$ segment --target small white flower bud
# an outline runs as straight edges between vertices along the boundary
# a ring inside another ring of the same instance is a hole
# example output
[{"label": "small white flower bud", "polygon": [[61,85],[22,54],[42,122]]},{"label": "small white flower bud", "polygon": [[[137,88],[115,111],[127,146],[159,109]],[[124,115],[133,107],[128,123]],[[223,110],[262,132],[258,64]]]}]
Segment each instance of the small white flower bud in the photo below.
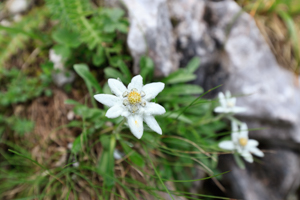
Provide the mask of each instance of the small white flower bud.
[{"label": "small white flower bud", "polygon": [[126,99],[123,100],[123,105],[126,106],[129,104],[129,101]]},{"label": "small white flower bud", "polygon": [[126,90],[122,95],[123,97],[127,97],[128,96],[128,92]]},{"label": "small white flower bud", "polygon": [[146,106],[146,101],[144,101],[140,104],[144,107]]}]

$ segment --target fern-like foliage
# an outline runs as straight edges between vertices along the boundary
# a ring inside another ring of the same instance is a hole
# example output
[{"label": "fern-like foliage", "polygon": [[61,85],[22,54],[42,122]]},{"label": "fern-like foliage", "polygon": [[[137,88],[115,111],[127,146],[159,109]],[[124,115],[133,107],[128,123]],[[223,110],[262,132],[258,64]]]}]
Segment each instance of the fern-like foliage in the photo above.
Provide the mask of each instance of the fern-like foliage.
[{"label": "fern-like foliage", "polygon": [[[105,47],[107,42],[111,42],[115,37],[115,30],[118,30],[122,32],[127,32],[127,24],[122,21],[121,19],[123,12],[119,10],[115,9],[108,9],[96,10],[91,7],[90,1],[86,0],[46,0],[48,6],[52,14],[54,19],[58,19],[64,24],[65,24],[74,31],[78,32],[80,34],[82,42],[86,43],[89,49],[92,50],[96,47]],[[111,28],[106,28],[111,26],[113,24],[118,26]],[[117,18],[111,12],[117,13]]]},{"label": "fern-like foliage", "polygon": [[0,32],[0,69],[4,66],[5,62],[12,56],[16,54],[19,51],[25,48],[27,43],[31,38],[36,39],[37,39],[33,32],[43,26],[45,22],[45,20],[47,16],[47,12],[45,8],[38,8],[40,9],[35,9],[31,11],[28,15],[24,16],[20,21],[12,24],[12,26],[5,29],[5,27],[1,27]]}]

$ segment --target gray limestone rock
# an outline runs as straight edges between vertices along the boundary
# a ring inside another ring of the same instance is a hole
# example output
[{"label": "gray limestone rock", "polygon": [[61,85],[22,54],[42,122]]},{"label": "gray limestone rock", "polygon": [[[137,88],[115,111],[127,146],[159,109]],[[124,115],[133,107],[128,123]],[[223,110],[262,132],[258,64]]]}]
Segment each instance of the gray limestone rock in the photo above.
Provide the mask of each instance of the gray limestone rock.
[{"label": "gray limestone rock", "polygon": [[170,21],[167,7],[166,0],[124,0],[125,5],[128,9],[130,22],[130,28],[127,41],[129,49],[131,53],[134,58],[134,72],[138,74],[139,68],[139,61],[141,56],[146,55],[152,58],[156,66],[155,71],[155,76],[165,76],[169,74],[177,68],[177,63],[175,53],[174,42],[172,34],[172,26]]},{"label": "gray limestone rock", "polygon": [[243,95],[237,99],[238,106],[248,107],[248,111],[237,117],[247,123],[249,128],[265,128],[260,130],[250,132],[250,137],[256,139],[261,143],[260,148],[273,151],[273,153],[266,152],[265,157],[253,164],[247,164],[246,170],[240,170],[236,165],[231,155],[221,156],[219,166],[222,171],[232,170],[224,176],[222,182],[226,189],[226,196],[248,200],[263,200],[268,199],[281,200],[286,198],[298,188],[300,183],[300,173],[298,169],[300,164],[300,111],[300,92],[299,87],[296,83],[300,79],[279,66],[275,58],[256,25],[254,19],[246,13],[232,0],[215,1],[201,0],[159,0],[123,0],[129,9],[130,23],[130,30],[128,38],[128,45],[135,60],[135,66],[136,72],[141,55],[147,54],[154,60],[156,68],[156,75],[167,75],[177,67],[177,59],[180,67],[185,67],[189,60],[195,56],[201,58],[201,64],[196,73],[198,78],[193,83],[201,85],[206,91],[223,83],[221,88],[210,93],[213,98],[220,90],[224,91],[228,90],[235,95]]},{"label": "gray limestone rock", "polygon": [[247,112],[239,115],[239,118],[248,124],[249,128],[266,128],[255,132],[250,132],[250,137],[260,140],[261,148],[274,150],[276,154],[267,154],[261,161],[263,164],[248,165],[247,170],[239,170],[232,160],[220,159],[220,166],[221,170],[231,170],[228,176],[224,176],[223,182],[227,183],[226,187],[229,196],[249,200],[255,199],[259,200],[270,199],[279,200],[285,198],[299,187],[300,179],[298,168],[300,163],[299,152],[299,143],[300,131],[298,122],[300,118],[300,93],[299,88],[295,83],[295,78],[293,74],[280,67],[277,63],[275,58],[256,25],[254,19],[246,13],[233,1],[202,1],[190,0],[186,2],[178,0],[174,3],[170,0],[172,17],[179,19],[178,25],[175,29],[178,43],[178,50],[182,55],[180,61],[182,68],[192,56],[199,56],[202,62],[197,72],[198,78],[195,82],[207,90],[223,83],[222,91],[228,90],[235,95],[245,95],[237,100],[238,105],[249,108]]}]

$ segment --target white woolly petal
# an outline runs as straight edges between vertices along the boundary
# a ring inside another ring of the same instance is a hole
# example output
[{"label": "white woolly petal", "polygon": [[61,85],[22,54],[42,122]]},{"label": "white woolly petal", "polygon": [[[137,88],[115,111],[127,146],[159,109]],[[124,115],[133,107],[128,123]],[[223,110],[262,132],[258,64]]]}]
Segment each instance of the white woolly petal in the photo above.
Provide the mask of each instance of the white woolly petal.
[{"label": "white woolly petal", "polygon": [[228,89],[225,94],[227,100],[228,99],[231,97],[231,93]]},{"label": "white woolly petal", "polygon": [[164,107],[160,105],[153,102],[147,102],[145,107],[144,110],[144,115],[160,115],[165,113],[166,111]]},{"label": "white woolly petal", "polygon": [[123,155],[124,154],[117,149],[115,149],[113,153],[114,158],[117,160],[122,159]]},{"label": "white woolly petal", "polygon": [[106,117],[111,118],[115,118],[121,116],[124,111],[124,109],[122,105],[117,104],[117,105],[114,106],[109,109],[108,110],[106,114]]},{"label": "white woolly petal", "polygon": [[222,107],[216,107],[214,110],[214,112],[219,113],[227,113],[228,112],[226,108]]},{"label": "white woolly petal", "polygon": [[223,149],[228,150],[234,150],[235,148],[234,143],[231,141],[223,141],[221,142],[220,142],[218,146]]},{"label": "white woolly petal", "polygon": [[231,112],[236,113],[244,112],[248,110],[247,109],[243,107],[233,107],[231,110]]},{"label": "white woolly petal", "polygon": [[241,154],[246,161],[250,163],[253,163],[253,156],[247,151],[242,152]]},{"label": "white woolly petal", "polygon": [[236,98],[232,97],[233,98],[227,99],[227,100],[229,104],[234,106],[236,103]]},{"label": "white woolly petal", "polygon": [[236,121],[232,120],[231,123],[231,127],[232,131],[231,133],[232,141],[236,143],[238,143],[239,135],[238,129],[238,125]]},{"label": "white woolly petal", "polygon": [[138,76],[133,77],[130,84],[128,85],[128,89],[131,90],[135,88],[136,89],[140,92],[142,90],[143,84],[143,79],[141,75],[136,75]]},{"label": "white woolly petal", "polygon": [[139,139],[142,137],[143,133],[143,120],[141,116],[139,115],[131,115],[127,117],[129,118],[128,119],[127,121],[130,129],[134,136]]},{"label": "white woolly petal", "polygon": [[240,137],[248,139],[248,128],[246,123],[242,123],[240,127]]},{"label": "white woolly petal", "polygon": [[99,102],[107,106],[111,107],[117,104],[120,104],[121,100],[121,99],[113,95],[107,94],[96,94],[98,95],[94,95],[94,98]]},{"label": "white woolly petal", "polygon": [[234,143],[237,144],[239,143],[239,133],[235,132],[232,132],[231,134],[231,138]]},{"label": "white woolly petal", "polygon": [[238,131],[238,125],[236,121],[234,120],[231,121],[231,126],[232,132],[237,133]]},{"label": "white woolly petal", "polygon": [[159,134],[162,135],[162,131],[159,125],[156,120],[153,116],[144,116],[144,120],[149,127],[154,131]]},{"label": "white woolly petal", "polygon": [[128,112],[130,111],[125,107],[122,105],[123,109],[123,113],[122,111],[121,116],[128,118],[128,117],[131,113],[132,112]]},{"label": "white woolly petal", "polygon": [[59,63],[60,64],[62,60],[62,56],[55,53],[54,49],[50,49],[49,53],[49,57],[50,61],[54,63],[55,64]]},{"label": "white woolly petal", "polygon": [[241,154],[245,151],[249,151],[247,150],[246,150],[237,142],[235,142],[235,144],[239,144],[235,146],[238,153]]},{"label": "white woolly petal", "polygon": [[108,80],[108,84],[112,92],[113,93],[117,96],[119,97],[123,96],[122,95],[127,89],[122,82],[116,79],[111,78],[109,79]]},{"label": "white woolly petal", "polygon": [[249,149],[250,152],[259,157],[263,157],[264,155],[264,153],[262,151],[255,147],[251,147],[253,148]]},{"label": "white woolly petal", "polygon": [[258,146],[259,143],[257,143],[259,142],[253,139],[249,139],[247,145],[247,147],[251,147],[250,148]]},{"label": "white woolly petal", "polygon": [[4,19],[0,21],[0,25],[7,27],[10,27],[11,26],[11,22],[7,20]]},{"label": "white woolly petal", "polygon": [[219,101],[222,107],[227,107],[227,102],[225,98],[225,95],[221,92],[218,93]]},{"label": "white woolly petal", "polygon": [[147,85],[143,86],[142,90],[145,92],[146,96],[143,98],[146,99],[147,101],[151,101],[150,100],[155,98],[158,94],[159,93],[164,89],[165,85],[164,83],[160,82],[154,82],[156,83],[145,84]]}]

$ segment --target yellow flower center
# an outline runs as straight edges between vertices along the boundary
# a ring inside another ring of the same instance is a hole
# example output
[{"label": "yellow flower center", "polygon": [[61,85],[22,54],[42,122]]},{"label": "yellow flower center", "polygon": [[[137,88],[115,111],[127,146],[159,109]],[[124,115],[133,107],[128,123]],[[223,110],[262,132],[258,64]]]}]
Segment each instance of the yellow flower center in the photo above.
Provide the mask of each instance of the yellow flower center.
[{"label": "yellow flower center", "polygon": [[235,106],[234,105],[232,102],[227,102],[227,106],[230,108]]},{"label": "yellow flower center", "polygon": [[243,147],[247,145],[248,141],[246,138],[239,138],[239,142],[242,147],[243,145]]},{"label": "yellow flower center", "polygon": [[141,102],[141,97],[140,93],[139,93],[136,91],[131,91],[128,95],[128,100],[130,104],[136,104]]}]

